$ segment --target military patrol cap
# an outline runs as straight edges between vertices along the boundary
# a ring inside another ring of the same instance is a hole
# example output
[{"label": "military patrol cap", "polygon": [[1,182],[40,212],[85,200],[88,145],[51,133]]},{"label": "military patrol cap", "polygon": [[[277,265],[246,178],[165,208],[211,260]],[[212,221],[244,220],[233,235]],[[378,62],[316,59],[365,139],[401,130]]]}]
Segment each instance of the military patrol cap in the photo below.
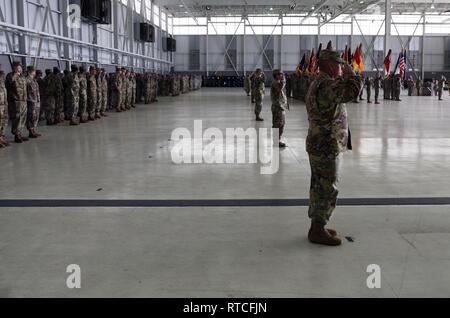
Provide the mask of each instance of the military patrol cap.
[{"label": "military patrol cap", "polygon": [[339,53],[333,50],[331,41],[329,41],[326,49],[320,51],[319,61],[323,62],[326,61],[333,61],[342,64],[344,64],[344,60],[341,57]]}]

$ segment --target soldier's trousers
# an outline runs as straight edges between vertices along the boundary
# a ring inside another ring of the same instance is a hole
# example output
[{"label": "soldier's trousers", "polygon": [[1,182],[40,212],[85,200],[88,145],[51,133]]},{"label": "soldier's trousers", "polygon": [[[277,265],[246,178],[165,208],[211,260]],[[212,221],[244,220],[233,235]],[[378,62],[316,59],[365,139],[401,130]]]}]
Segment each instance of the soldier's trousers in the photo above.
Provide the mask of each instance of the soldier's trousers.
[{"label": "soldier's trousers", "polygon": [[56,106],[56,101],[55,97],[51,96],[47,96],[45,100],[44,108],[45,110],[45,116],[48,123],[53,123],[55,122]]},{"label": "soldier's trousers", "polygon": [[85,94],[80,94],[79,102],[79,106],[78,115],[82,120],[86,120],[88,116],[87,111],[87,95]]},{"label": "soldier's trousers", "polygon": [[367,101],[370,102],[371,100],[371,90],[369,89],[366,90],[367,96]]},{"label": "soldier's trousers", "polygon": [[91,119],[95,117],[95,114],[97,106],[97,98],[91,97],[90,99],[88,96],[87,107],[87,112],[90,119],[91,117]]},{"label": "soldier's trousers", "polygon": [[112,104],[113,106],[116,110],[120,110],[121,106],[121,94],[118,92],[113,92],[112,100]]},{"label": "soldier's trousers", "polygon": [[273,128],[275,129],[279,129],[279,138],[280,140],[284,132],[284,128],[286,123],[286,113],[285,111],[281,109],[276,109],[278,110],[272,110],[273,124]]},{"label": "soldier's trousers", "polygon": [[255,113],[256,117],[259,117],[262,110],[263,104],[263,96],[262,96],[258,94],[255,97]]},{"label": "soldier's trousers", "polygon": [[108,105],[108,95],[105,91],[102,96],[103,96],[102,101],[102,106],[100,110],[101,113],[105,113],[107,111]]},{"label": "soldier's trousers", "polygon": [[375,102],[378,102],[379,100],[379,89],[375,89]]},{"label": "soldier's trousers", "polygon": [[100,93],[97,98],[97,100],[95,112],[96,114],[100,114],[101,110],[102,112],[103,102],[103,97]]},{"label": "soldier's trousers", "polygon": [[438,91],[438,97],[440,101],[442,99],[443,91],[444,90],[440,89]]},{"label": "soldier's trousers", "polygon": [[11,131],[13,135],[20,134],[25,126],[27,117],[27,102],[25,101],[13,101],[10,106],[9,111],[9,116],[11,120],[12,125],[12,129]]},{"label": "soldier's trousers", "polygon": [[27,118],[26,125],[28,130],[31,130],[37,128],[39,120],[40,114],[40,109],[41,107],[40,102],[35,103],[33,102],[28,102],[27,105]]},{"label": "soldier's trousers", "polygon": [[55,111],[55,115],[56,119],[63,120],[64,118],[64,110],[65,100],[64,96],[61,95],[56,97]]},{"label": "soldier's trousers", "polygon": [[338,180],[339,156],[333,154],[328,156],[323,155],[317,156],[309,154],[309,158],[311,169],[310,203],[308,213],[311,220],[322,225],[326,225],[329,221],[336,207],[338,194],[338,190],[337,186]]},{"label": "soldier's trousers", "polygon": [[68,112],[67,114],[69,119],[72,120],[76,119],[78,117],[79,109],[79,97],[77,96],[70,99]]},{"label": "soldier's trousers", "polygon": [[8,109],[7,105],[0,105],[0,137],[4,137],[8,123]]}]

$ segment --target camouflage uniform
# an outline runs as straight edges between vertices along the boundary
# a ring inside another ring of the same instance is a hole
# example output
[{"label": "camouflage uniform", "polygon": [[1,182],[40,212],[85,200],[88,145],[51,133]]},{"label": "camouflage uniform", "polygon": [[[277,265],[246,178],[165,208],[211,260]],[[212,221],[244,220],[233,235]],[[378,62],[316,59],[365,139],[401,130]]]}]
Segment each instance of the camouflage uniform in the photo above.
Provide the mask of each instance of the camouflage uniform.
[{"label": "camouflage uniform", "polygon": [[64,121],[64,116],[65,100],[67,89],[66,91],[65,82],[66,76],[59,72],[55,78],[56,80],[56,88],[57,90],[56,95],[56,99],[55,118],[58,123]]},{"label": "camouflage uniform", "polygon": [[264,95],[265,95],[265,78],[264,74],[259,75],[261,76],[255,76],[254,83],[254,88],[255,108],[255,114],[257,118],[260,118],[261,111],[262,111]]},{"label": "camouflage uniform", "polygon": [[287,99],[285,91],[286,81],[284,80],[274,80],[271,87],[271,95],[272,107],[271,107],[273,118],[273,129],[279,129],[279,136],[281,140],[283,134],[286,121],[286,112],[288,105]]},{"label": "camouflage uniform", "polygon": [[422,86],[422,81],[419,79],[417,79],[416,84],[417,96],[421,96]]},{"label": "camouflage uniform", "polygon": [[45,114],[47,125],[51,125],[55,124],[56,106],[57,83],[57,75],[52,72],[47,75],[44,80],[45,84],[45,97],[43,107],[45,110]]},{"label": "camouflage uniform", "polygon": [[[0,139],[4,140],[5,136],[5,132],[8,124],[8,100],[7,91],[5,85],[5,79],[3,75],[1,75],[0,78]],[[0,145],[1,147],[1,142]]]},{"label": "camouflage uniform", "polygon": [[443,90],[446,80],[443,76],[442,78],[438,80],[437,88],[438,92],[438,96],[439,100],[442,100]]},{"label": "camouflage uniform", "polygon": [[[329,220],[336,206],[338,193],[337,185],[338,179],[338,162],[339,154],[347,150],[349,132],[346,107],[344,103],[352,101],[358,97],[361,86],[361,80],[359,76],[347,74],[342,77],[333,79],[322,71],[312,83],[306,98],[306,102],[309,119],[309,130],[306,144],[309,156],[312,174],[311,179],[309,216],[314,223],[325,225]],[[321,52],[321,58],[325,58],[326,52]]]},{"label": "camouflage uniform", "polygon": [[105,112],[107,111],[108,107],[108,77],[105,72],[104,74],[103,72],[102,91],[103,100],[102,98],[101,116],[105,116]]},{"label": "camouflage uniform", "polygon": [[26,80],[27,84],[27,122],[26,124],[27,128],[30,132],[37,128],[39,120],[41,104],[39,87],[38,83],[35,78],[30,77],[32,76],[27,76]]},{"label": "camouflage uniform", "polygon": [[135,108],[136,100],[136,78],[133,74],[131,77],[131,107]]},{"label": "camouflage uniform", "polygon": [[97,91],[97,83],[96,76],[93,74],[89,74],[87,78],[87,109],[89,120],[95,120],[95,115],[97,107],[98,98]]},{"label": "camouflage uniform", "polygon": [[128,110],[132,109],[131,108],[131,101],[132,89],[131,80],[129,76],[126,76],[125,79],[125,96],[124,107]]},{"label": "camouflage uniform", "polygon": [[111,80],[112,84],[112,104],[118,113],[119,112],[121,111],[122,88],[123,83],[122,78],[122,77],[119,71],[117,71],[113,76]]},{"label": "camouflage uniform", "polygon": [[244,83],[244,89],[248,97],[249,95],[250,97],[251,85],[251,81],[250,76],[245,76]]},{"label": "camouflage uniform", "polygon": [[402,101],[400,100],[401,88],[401,79],[400,75],[395,75],[393,81],[393,82],[394,100],[398,101]]},{"label": "camouflage uniform", "polygon": [[373,81],[370,77],[366,77],[365,82],[367,97],[367,102],[370,103],[371,103],[371,91],[373,83]]},{"label": "camouflage uniform", "polygon": [[101,117],[100,113],[103,106],[103,88],[102,90],[103,82],[103,78],[101,73],[99,72],[98,72],[96,77],[97,97],[97,101],[95,111],[95,117],[99,119]]},{"label": "camouflage uniform", "polygon": [[414,80],[411,78],[409,78],[408,83],[408,96],[413,96],[414,92],[415,84]]},{"label": "camouflage uniform", "polygon": [[16,135],[21,135],[22,131],[25,126],[27,117],[27,84],[25,78],[17,73],[10,73],[7,77],[6,82],[6,86],[8,93],[9,115],[12,125],[12,134],[18,136]]},{"label": "camouflage uniform", "polygon": [[379,104],[379,95],[381,84],[381,76],[377,75],[374,79],[373,82],[375,94],[375,103],[378,104]]},{"label": "camouflage uniform", "polygon": [[389,77],[386,77],[383,81],[383,85],[384,99],[386,100],[390,99],[390,92],[391,90],[390,85],[390,81]]},{"label": "camouflage uniform", "polygon": [[79,99],[79,110],[78,115],[80,118],[81,122],[86,122],[86,121],[88,117],[87,109],[88,101],[87,92],[88,86],[87,81],[87,77],[86,73],[82,72],[84,73],[79,73],[80,90]]},{"label": "camouflage uniform", "polygon": [[67,113],[68,117],[72,124],[79,120],[78,119],[79,106],[80,86],[79,78],[77,72],[70,72],[66,78],[67,90],[67,95],[68,109]]},{"label": "camouflage uniform", "polygon": [[43,120],[45,117],[45,110],[43,106],[45,102],[45,82],[42,77],[42,73],[39,73],[39,77],[37,74],[36,80],[38,84],[39,88],[40,96],[41,100],[41,104],[40,111],[39,120]]}]

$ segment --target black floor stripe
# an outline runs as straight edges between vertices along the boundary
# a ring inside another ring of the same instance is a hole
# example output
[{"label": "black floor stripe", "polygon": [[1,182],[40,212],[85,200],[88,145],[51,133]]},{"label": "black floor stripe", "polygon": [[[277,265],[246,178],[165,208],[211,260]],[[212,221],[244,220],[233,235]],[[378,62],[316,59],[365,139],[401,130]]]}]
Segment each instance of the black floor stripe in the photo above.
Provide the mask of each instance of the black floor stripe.
[{"label": "black floor stripe", "polygon": [[[282,207],[299,206],[304,207],[309,205],[309,199],[242,199],[220,200],[105,200],[85,199],[52,200],[46,199],[38,200],[30,199],[17,199],[15,200],[0,200],[0,207],[273,207]],[[439,205],[450,205],[450,197],[407,197],[403,198],[343,198],[338,201],[338,206],[416,206]]]}]

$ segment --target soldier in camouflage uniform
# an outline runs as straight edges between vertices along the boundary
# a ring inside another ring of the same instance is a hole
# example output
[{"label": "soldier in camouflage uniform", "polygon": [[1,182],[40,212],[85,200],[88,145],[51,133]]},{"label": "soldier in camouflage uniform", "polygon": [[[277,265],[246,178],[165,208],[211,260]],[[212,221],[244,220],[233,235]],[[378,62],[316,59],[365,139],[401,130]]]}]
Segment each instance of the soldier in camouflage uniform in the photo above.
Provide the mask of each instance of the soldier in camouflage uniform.
[{"label": "soldier in camouflage uniform", "polygon": [[43,75],[41,70],[37,70],[36,73],[36,80],[39,86],[40,97],[41,99],[41,104],[40,111],[39,120],[44,120],[45,118],[45,110],[43,106],[45,102],[45,83],[42,77],[42,75]]},{"label": "soldier in camouflage uniform", "polygon": [[326,50],[322,50],[318,63],[321,72],[312,83],[306,98],[306,103],[309,120],[309,130],[306,144],[310,162],[312,176],[311,181],[309,216],[313,221],[308,236],[311,243],[333,246],[341,245],[342,241],[337,236],[336,231],[325,228],[336,206],[338,193],[337,185],[338,177],[338,159],[341,152],[347,151],[349,131],[346,107],[344,103],[352,101],[358,97],[362,85],[360,77],[354,74],[352,68],[345,63],[342,70],[341,66],[344,62],[339,53],[332,50],[330,41]]},{"label": "soldier in camouflage uniform", "polygon": [[97,84],[96,71],[95,67],[91,66],[89,69],[89,74],[87,78],[87,109],[88,117],[89,121],[95,121],[96,119],[96,114],[98,98],[97,88]]},{"label": "soldier in camouflage uniform", "polygon": [[124,110],[130,110],[131,108],[130,102],[131,100],[131,87],[130,74],[128,70],[125,73],[124,84],[125,82],[124,93],[124,97],[125,95],[124,102]]},{"label": "soldier in camouflage uniform", "polygon": [[46,76],[44,79],[44,88],[45,86],[44,95],[45,97],[43,101],[43,106],[45,113],[46,122],[48,126],[55,125],[56,103],[56,74],[50,70],[46,70]]},{"label": "soldier in camouflage uniform", "polygon": [[244,89],[248,97],[249,95],[250,97],[251,87],[251,82],[250,75],[246,75],[244,81]]},{"label": "soldier in camouflage uniform", "polygon": [[55,124],[63,123],[65,115],[64,116],[65,98],[66,94],[64,93],[66,92],[64,84],[65,80],[65,76],[68,72],[69,71],[65,71],[65,75],[60,72],[59,68],[55,67],[53,71],[55,75],[55,85],[56,89],[55,98],[56,98],[55,105]]},{"label": "soldier in camouflage uniform", "polygon": [[410,76],[408,80],[408,96],[413,96],[415,88],[415,82],[412,76]]},{"label": "soldier in camouflage uniform", "polygon": [[0,71],[0,148],[6,147],[10,144],[6,141],[5,134],[8,123],[8,102],[7,91],[5,85],[5,75],[3,71]]},{"label": "soldier in camouflage uniform", "polygon": [[34,67],[31,66],[27,68],[27,75],[26,79],[27,87],[27,120],[26,125],[29,132],[29,138],[37,138],[42,136],[36,132],[39,120],[41,104],[39,86],[38,82],[36,80],[36,71]]},{"label": "soldier in camouflage uniform", "polygon": [[378,72],[373,80],[373,84],[375,93],[375,104],[380,104],[379,101],[379,94],[381,86],[381,83],[382,79]]},{"label": "soldier in camouflage uniform", "polygon": [[122,83],[123,85],[121,73],[122,72],[120,68],[116,68],[116,72],[111,80],[112,84],[112,91],[111,89],[112,95],[112,104],[116,111],[117,112],[122,112],[121,108],[122,90]]},{"label": "soldier in camouflage uniform", "polygon": [[133,71],[131,74],[131,81],[132,91],[131,102],[131,106],[132,108],[136,108],[136,90],[137,88],[136,75]]},{"label": "soldier in camouflage uniform", "polygon": [[265,93],[265,76],[262,70],[261,69],[257,69],[255,73],[254,84],[255,109],[256,121],[264,121],[260,116],[262,109],[263,105],[263,101]]},{"label": "soldier in camouflage uniform", "polygon": [[96,79],[97,95],[97,99],[95,111],[95,119],[101,119],[102,117],[100,114],[103,103],[103,93],[102,86],[103,80],[101,72],[102,71],[98,68],[96,68]]},{"label": "soldier in camouflage uniform", "polygon": [[87,123],[88,121],[87,105],[88,101],[87,94],[87,78],[86,71],[84,67],[80,67],[78,76],[79,78],[80,87],[79,102],[79,108],[78,115],[80,123]]},{"label": "soldier in camouflage uniform", "polygon": [[108,92],[108,81],[109,83],[108,75],[105,69],[101,69],[103,81],[102,79],[102,88],[101,86],[102,92],[102,106],[100,111],[100,115],[103,117],[108,117],[106,113],[106,112],[108,108],[108,97],[109,99]]},{"label": "soldier in camouflage uniform", "polygon": [[393,80],[393,84],[394,100],[399,101],[401,101],[400,97],[401,91],[401,76],[398,74],[394,76]]},{"label": "soldier in camouflage uniform", "polygon": [[371,92],[373,84],[373,81],[368,75],[365,79],[366,92],[367,96],[367,101],[368,103],[372,103],[371,98]]},{"label": "soldier in camouflage uniform", "polygon": [[67,113],[69,122],[71,126],[75,126],[79,125],[79,120],[78,116],[79,108],[80,84],[78,74],[79,68],[75,65],[71,65],[71,71],[66,78],[66,84],[68,88],[68,93],[67,97],[68,107]]},{"label": "soldier in camouflage uniform", "polygon": [[443,91],[446,80],[446,79],[443,74],[440,79],[438,81],[437,88],[439,101],[443,101],[442,100]]},{"label": "soldier in camouflage uniform", "polygon": [[421,96],[423,82],[422,81],[419,77],[416,82],[416,84],[417,96]]},{"label": "soldier in camouflage uniform", "polygon": [[286,81],[282,72],[276,69],[273,73],[274,80],[271,87],[271,94],[273,122],[273,129],[279,129],[279,148],[285,148],[286,144],[281,141],[286,121],[286,110],[288,109],[288,105],[285,88],[286,84]]},{"label": "soldier in camouflage uniform", "polygon": [[12,133],[15,137],[15,143],[21,143],[28,140],[28,138],[22,136],[22,131],[25,126],[27,117],[27,86],[26,79],[22,75],[22,65],[18,62],[13,63],[13,71],[9,73],[6,79],[6,88],[8,92],[8,103],[9,117],[12,123]]}]

